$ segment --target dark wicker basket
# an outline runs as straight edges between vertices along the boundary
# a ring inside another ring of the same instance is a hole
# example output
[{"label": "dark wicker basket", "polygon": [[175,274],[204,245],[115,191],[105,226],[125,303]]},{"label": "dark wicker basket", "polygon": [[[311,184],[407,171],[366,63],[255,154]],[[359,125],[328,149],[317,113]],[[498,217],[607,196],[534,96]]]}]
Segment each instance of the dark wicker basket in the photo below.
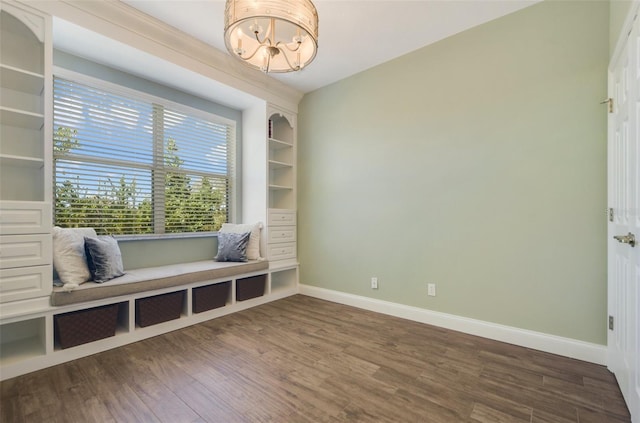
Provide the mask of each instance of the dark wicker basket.
[{"label": "dark wicker basket", "polygon": [[229,291],[232,283],[228,281],[195,288],[193,290],[193,304],[192,308],[194,313],[200,313],[209,310],[225,306],[229,296]]},{"label": "dark wicker basket", "polygon": [[113,336],[115,335],[117,325],[118,309],[118,304],[114,304],[56,315],[54,315],[54,335],[56,340],[63,349],[91,342]]},{"label": "dark wicker basket", "polygon": [[242,301],[262,296],[264,294],[266,282],[266,275],[260,275],[251,277],[239,279],[236,282],[236,297],[237,301]]},{"label": "dark wicker basket", "polygon": [[143,327],[149,326],[179,318],[182,312],[184,295],[186,291],[179,291],[170,293],[153,296],[136,300],[135,308],[136,312],[136,322],[138,326]]}]

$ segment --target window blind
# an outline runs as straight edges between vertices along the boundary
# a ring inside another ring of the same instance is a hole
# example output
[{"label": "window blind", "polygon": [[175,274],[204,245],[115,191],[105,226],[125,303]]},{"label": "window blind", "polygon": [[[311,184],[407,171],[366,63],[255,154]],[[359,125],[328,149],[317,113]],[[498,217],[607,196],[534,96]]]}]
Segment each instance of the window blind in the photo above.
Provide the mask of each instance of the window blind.
[{"label": "window blind", "polygon": [[212,114],[181,108],[171,103],[124,95],[56,77],[54,81],[54,117],[55,217],[56,225],[67,227],[93,227],[101,234],[155,234],[217,231],[228,219],[234,173],[235,125]]}]

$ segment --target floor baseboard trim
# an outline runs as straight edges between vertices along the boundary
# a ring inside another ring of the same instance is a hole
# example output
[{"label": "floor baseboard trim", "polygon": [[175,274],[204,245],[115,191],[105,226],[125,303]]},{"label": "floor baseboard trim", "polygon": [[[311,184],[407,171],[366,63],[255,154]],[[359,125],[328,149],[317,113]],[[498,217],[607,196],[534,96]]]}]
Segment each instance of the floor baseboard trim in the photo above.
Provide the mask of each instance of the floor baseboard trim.
[{"label": "floor baseboard trim", "polygon": [[465,333],[559,355],[602,365],[606,364],[606,346],[543,333],[434,311],[417,307],[400,304],[312,286],[300,284],[299,289],[300,294],[393,316],[458,331]]}]

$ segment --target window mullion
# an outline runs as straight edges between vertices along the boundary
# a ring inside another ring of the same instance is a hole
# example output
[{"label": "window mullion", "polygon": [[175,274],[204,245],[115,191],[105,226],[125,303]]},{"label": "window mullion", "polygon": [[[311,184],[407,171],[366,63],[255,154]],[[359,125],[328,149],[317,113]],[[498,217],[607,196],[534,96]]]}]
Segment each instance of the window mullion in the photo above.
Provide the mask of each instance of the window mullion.
[{"label": "window mullion", "polygon": [[164,107],[155,103],[153,106],[153,143],[154,147],[153,158],[154,168],[152,180],[153,186],[152,190],[153,194],[154,234],[165,234],[166,218],[165,212],[166,200],[165,190],[166,172],[164,168]]}]

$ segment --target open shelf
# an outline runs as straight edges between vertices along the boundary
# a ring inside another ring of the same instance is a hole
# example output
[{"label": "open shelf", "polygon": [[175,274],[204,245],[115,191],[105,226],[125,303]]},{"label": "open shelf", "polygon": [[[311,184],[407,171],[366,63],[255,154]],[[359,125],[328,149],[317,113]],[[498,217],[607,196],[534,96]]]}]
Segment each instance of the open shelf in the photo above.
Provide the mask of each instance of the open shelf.
[{"label": "open shelf", "polygon": [[28,94],[39,95],[42,93],[44,86],[44,75],[4,64],[0,64],[0,85],[1,87],[23,92]]},{"label": "open shelf", "polygon": [[0,359],[3,365],[8,364],[12,364],[35,357],[44,356],[46,352],[45,343],[45,317],[38,318],[0,325]]},{"label": "open shelf", "polygon": [[269,188],[273,190],[292,190],[293,188],[289,186],[275,185],[269,185]]},{"label": "open shelf", "polygon": [[0,124],[20,127],[30,129],[39,129],[43,127],[44,123],[44,115],[40,113],[35,113],[3,106],[0,106]]},{"label": "open shelf", "polygon": [[[0,192],[2,196],[2,201],[35,201],[40,202],[45,201],[45,194],[44,187],[40,184],[34,183],[34,181],[40,181],[45,177],[44,172],[44,167],[35,165],[34,166],[14,165],[8,165],[3,161],[0,162]],[[14,163],[26,163],[21,161],[11,161]]]},{"label": "open shelf", "polygon": [[269,166],[271,170],[287,168],[293,168],[293,165],[288,163],[283,162],[274,160],[269,160]]},{"label": "open shelf", "polygon": [[291,268],[278,271],[271,271],[271,293],[276,293],[293,289],[296,287],[297,277],[297,268]]},{"label": "open shelf", "polygon": [[44,166],[44,160],[40,158],[29,157],[12,155],[0,154],[0,164],[3,166],[21,166],[40,169]]},{"label": "open shelf", "polygon": [[269,141],[269,147],[276,150],[286,148],[291,148],[293,144],[283,141],[274,138],[270,138]]}]

